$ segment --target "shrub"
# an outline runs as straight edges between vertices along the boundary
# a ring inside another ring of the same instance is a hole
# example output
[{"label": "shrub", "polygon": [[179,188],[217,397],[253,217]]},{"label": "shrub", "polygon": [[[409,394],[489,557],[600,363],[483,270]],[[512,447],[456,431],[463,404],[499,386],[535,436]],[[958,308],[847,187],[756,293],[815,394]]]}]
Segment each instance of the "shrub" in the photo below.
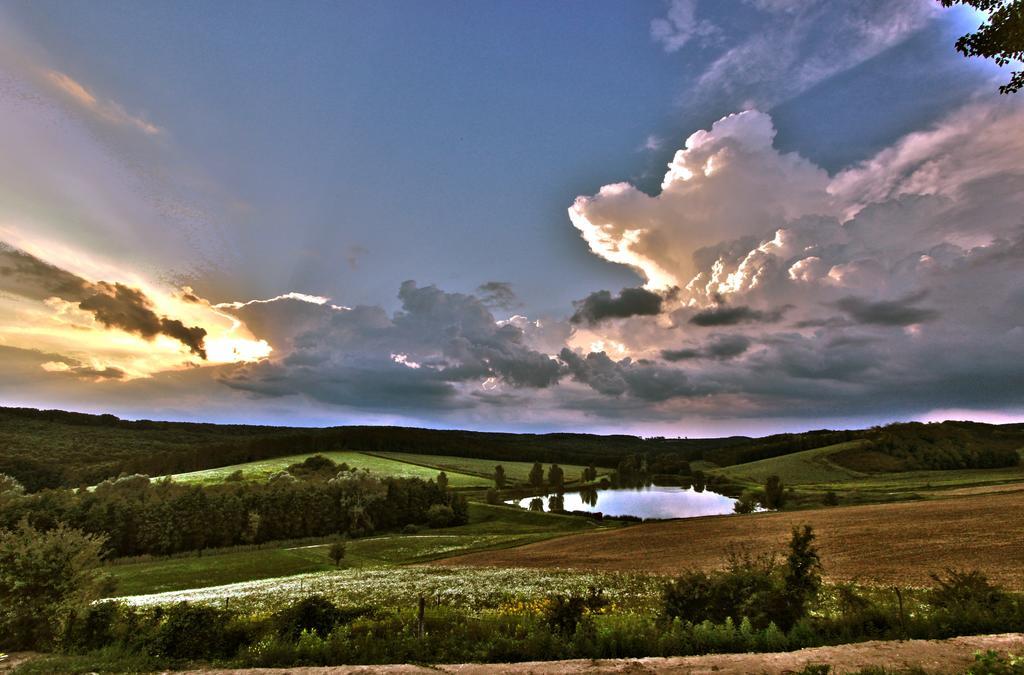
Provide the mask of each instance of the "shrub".
[{"label": "shrub", "polygon": [[433,528],[441,528],[451,526],[455,519],[455,514],[453,510],[450,506],[438,504],[433,504],[427,511],[426,515],[428,524]]},{"label": "shrub", "polygon": [[151,644],[151,650],[154,656],[161,656],[173,659],[201,659],[232,656],[249,640],[243,626],[234,620],[234,613],[209,606],[181,602],[167,608]]},{"label": "shrub", "polygon": [[88,535],[60,524],[55,528],[45,532],[35,529],[24,519],[15,530],[0,530],[0,635],[4,636],[5,646],[17,649],[44,649],[52,646],[57,636],[66,632],[69,618],[85,612],[93,600],[98,599],[108,583],[99,570],[100,554],[106,537]]},{"label": "shrub", "polygon": [[591,587],[587,595],[557,595],[553,597],[545,612],[545,619],[552,631],[565,636],[573,635],[585,613],[598,611],[608,605],[608,601],[601,590]]},{"label": "shrub", "polygon": [[984,652],[975,652],[975,664],[968,670],[966,675],[1024,675],[1024,657],[1011,654],[1002,655],[994,650],[988,650]]},{"label": "shrub", "polygon": [[486,493],[486,502],[491,505],[497,505],[501,503],[500,497],[497,489],[493,488],[489,488]]},{"label": "shrub", "polygon": [[402,534],[407,535],[414,535],[420,533],[420,527],[413,523],[409,523],[402,528]]},{"label": "shrub", "polygon": [[749,514],[756,510],[758,503],[757,495],[753,492],[748,490],[749,491],[744,491],[734,506],[734,512],[738,514]]},{"label": "shrub", "polygon": [[757,629],[764,629],[772,623],[786,631],[807,614],[807,606],[816,595],[821,582],[818,554],[813,544],[814,535],[810,527],[806,525],[803,530],[794,529],[785,566],[778,565],[774,558],[764,556],[732,555],[726,570],[709,574],[699,571],[689,572],[666,584],[663,590],[663,612],[669,618],[678,618],[695,623],[706,621],[720,623],[730,619],[737,622],[747,617]]},{"label": "shrub", "polygon": [[331,543],[327,552],[328,558],[333,562],[335,566],[339,566],[341,561],[345,558],[347,547],[347,542],[344,537],[340,537]]},{"label": "shrub", "polygon": [[277,614],[275,618],[278,627],[278,631],[281,636],[296,639],[305,631],[311,632],[321,637],[326,637],[341,619],[343,615],[339,608],[322,595],[314,594],[301,600]]}]

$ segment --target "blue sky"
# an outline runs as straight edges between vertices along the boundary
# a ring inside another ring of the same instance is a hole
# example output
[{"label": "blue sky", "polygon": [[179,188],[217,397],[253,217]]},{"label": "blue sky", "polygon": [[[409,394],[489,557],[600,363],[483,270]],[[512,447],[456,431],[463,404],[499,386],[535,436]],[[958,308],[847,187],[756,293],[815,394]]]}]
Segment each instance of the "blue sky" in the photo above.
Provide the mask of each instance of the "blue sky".
[{"label": "blue sky", "polygon": [[[15,388],[0,392],[3,402],[106,409],[134,416],[299,422],[395,421],[442,426],[672,430],[785,427],[935,415],[951,409],[1012,418],[1022,403],[1009,393],[995,400],[973,398],[950,382],[950,397],[913,394],[905,406],[876,407],[869,372],[852,368],[831,377],[826,361],[883,357],[816,351],[840,339],[889,345],[885,355],[908,366],[925,356],[906,336],[935,328],[909,323],[811,327],[821,310],[851,297],[869,304],[939,302],[935,279],[905,278],[903,261],[922,248],[885,262],[863,243],[814,241],[815,255],[786,250],[786,269],[831,265],[818,276],[827,291],[723,285],[712,295],[688,284],[709,255],[740,276],[748,253],[813,216],[845,221],[915,194],[952,203],[928,214],[929,247],[955,246],[966,252],[1012,238],[1013,190],[1021,163],[1010,146],[959,159],[948,139],[972,118],[1010,126],[1021,106],[994,93],[1004,72],[954,53],[952,43],[981,18],[929,2],[674,2],[233,3],[7,2],[0,11],[0,74],[7,84],[0,150],[30,168],[0,175],[0,236],[14,249],[95,284],[119,283],[146,291],[156,315],[202,327],[217,356],[203,361],[170,331],[153,333],[87,316],[10,302],[1,309]],[[771,214],[755,213],[759,180],[739,171],[728,187],[687,182],[684,202],[659,199],[666,168],[698,130],[757,166],[785,177]],[[821,369],[810,380],[823,387],[805,413],[789,390],[764,391],[758,378],[784,365],[796,339]],[[641,286],[660,299],[659,312],[573,320],[591,294]],[[748,306],[766,316],[782,305],[793,323],[698,331],[689,319],[717,303]],[[975,200],[1002,206],[984,233],[955,221]],[[569,217],[575,199],[625,181],[642,193],[592,200]],[[483,310],[499,328],[450,338]],[[561,352],[609,359],[600,378]],[[621,254],[610,253],[592,240],[599,216]],[[92,338],[61,341],[60,321],[94,331]],[[709,355],[723,338],[748,347],[726,359]],[[967,158],[984,166],[966,177],[941,172]],[[917,156],[914,133],[931,133],[933,157]],[[669,364],[662,354],[675,348],[699,355]],[[633,385],[645,378],[679,384],[654,390]],[[752,113],[715,131],[716,121],[744,110]],[[959,189],[979,181],[990,187],[983,197]],[[874,279],[851,281],[872,260]],[[658,286],[661,272],[685,293]],[[812,166],[794,170],[788,152]],[[312,384],[308,363],[324,364]],[[182,303],[183,286],[200,302]]]}]

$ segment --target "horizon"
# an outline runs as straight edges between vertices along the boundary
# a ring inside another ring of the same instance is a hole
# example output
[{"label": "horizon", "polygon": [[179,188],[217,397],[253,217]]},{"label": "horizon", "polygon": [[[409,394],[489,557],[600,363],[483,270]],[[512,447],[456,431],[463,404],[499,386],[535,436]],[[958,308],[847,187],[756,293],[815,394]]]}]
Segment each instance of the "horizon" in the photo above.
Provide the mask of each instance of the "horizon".
[{"label": "horizon", "polygon": [[300,13],[285,4],[14,1],[0,7],[0,152],[10,160],[0,170],[0,405],[155,420],[316,428],[364,425],[517,433],[585,433],[698,438],[857,428],[907,421],[1024,422],[1024,190],[1024,97],[997,92],[1008,70],[958,54],[952,44],[985,17],[965,7],[944,9],[935,1],[836,3],[593,2],[586,5],[520,3],[366,6],[322,3]]}]

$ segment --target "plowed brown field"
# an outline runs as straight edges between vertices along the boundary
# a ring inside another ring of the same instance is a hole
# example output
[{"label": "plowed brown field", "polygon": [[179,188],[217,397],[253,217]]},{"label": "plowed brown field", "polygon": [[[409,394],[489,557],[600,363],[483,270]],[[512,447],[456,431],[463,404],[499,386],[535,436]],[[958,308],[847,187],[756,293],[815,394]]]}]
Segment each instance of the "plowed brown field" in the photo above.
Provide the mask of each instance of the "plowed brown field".
[{"label": "plowed brown field", "polygon": [[744,549],[753,552],[782,551],[793,527],[809,523],[816,532],[826,577],[835,581],[845,580],[904,585],[929,585],[929,574],[949,567],[981,570],[993,581],[1007,588],[1024,592],[1024,492],[1008,492],[899,503],[732,516],[718,516],[669,521],[558,538],[514,548],[469,554],[431,563],[455,566],[533,567],[636,571],[671,574],[694,568],[714,568],[722,565],[731,550]]}]

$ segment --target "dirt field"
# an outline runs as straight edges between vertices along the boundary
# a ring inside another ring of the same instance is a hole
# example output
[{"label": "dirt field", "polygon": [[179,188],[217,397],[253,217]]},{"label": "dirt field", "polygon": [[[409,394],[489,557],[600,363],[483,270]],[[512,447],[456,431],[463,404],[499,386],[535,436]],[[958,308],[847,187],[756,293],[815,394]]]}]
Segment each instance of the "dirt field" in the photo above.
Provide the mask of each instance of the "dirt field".
[{"label": "dirt field", "polygon": [[625,674],[668,673],[683,674],[712,673],[719,675],[747,675],[753,673],[771,675],[796,672],[811,664],[831,664],[835,673],[851,673],[870,667],[881,667],[893,672],[917,666],[929,673],[962,673],[972,664],[974,652],[994,649],[1002,653],[1020,654],[1024,649],[1024,634],[1005,634],[999,635],[964,637],[941,641],[869,642],[780,653],[711,655],[694,657],[628,659],[591,661],[583,660],[505,664],[479,664],[441,665],[425,667],[411,665],[317,668],[308,668],[196,671],[196,675],[206,675],[234,673],[249,675],[287,673],[295,675],[348,675],[378,673],[393,675],[412,675],[446,673],[462,675],[489,675],[494,673],[571,675],[585,673]]},{"label": "dirt field", "polygon": [[1018,491],[915,502],[831,508],[793,512],[695,518],[642,525],[617,530],[559,538],[515,548],[470,554],[432,563],[457,566],[580,568],[606,570],[632,570],[671,574],[690,568],[720,567],[731,549],[744,548],[754,552],[782,549],[794,525],[811,524],[816,531],[826,577],[832,580],[855,580],[887,584],[928,585],[929,573],[950,567],[982,570],[993,581],[1013,590],[1024,591],[1024,492]]}]

